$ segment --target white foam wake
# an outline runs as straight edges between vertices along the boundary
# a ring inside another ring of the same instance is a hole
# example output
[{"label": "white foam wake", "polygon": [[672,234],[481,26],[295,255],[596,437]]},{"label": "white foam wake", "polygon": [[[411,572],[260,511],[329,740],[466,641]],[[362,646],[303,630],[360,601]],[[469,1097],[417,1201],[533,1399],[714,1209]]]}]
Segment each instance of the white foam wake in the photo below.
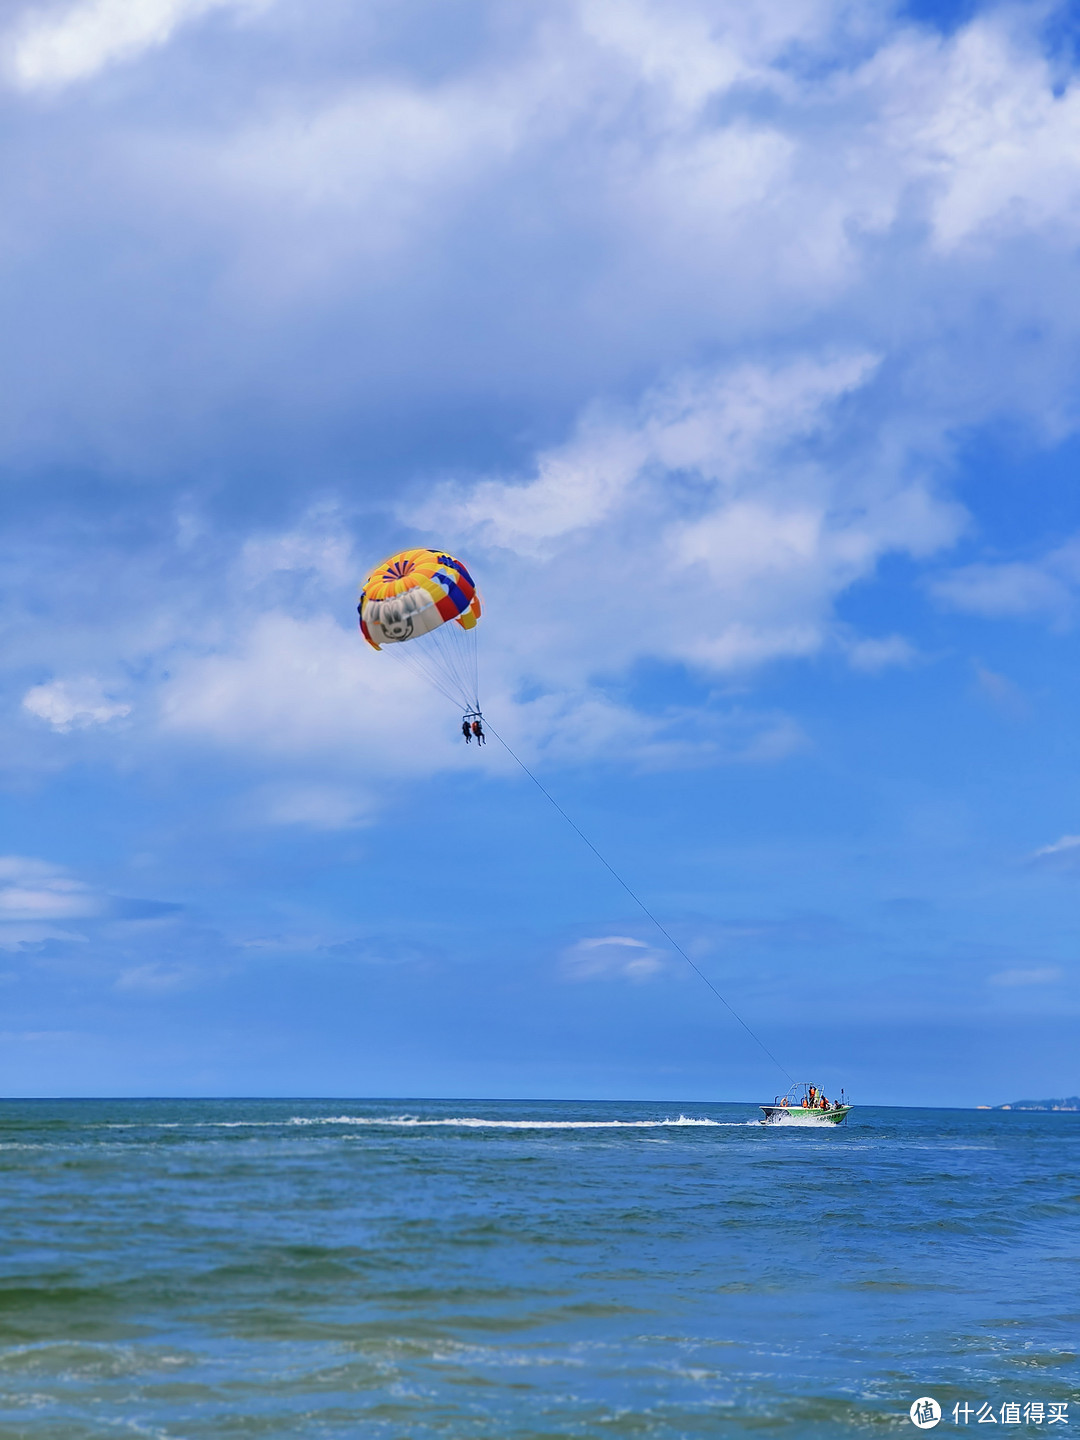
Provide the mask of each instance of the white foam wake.
[{"label": "white foam wake", "polygon": [[592,1130],[703,1127],[729,1128],[755,1122],[723,1122],[704,1117],[679,1116],[675,1118],[639,1120],[572,1120],[500,1119],[472,1116],[428,1118],[412,1115],[382,1116],[339,1115],[323,1117],[292,1117],[290,1123],[296,1125],[354,1125],[407,1127],[411,1128],[434,1127],[522,1130]]}]

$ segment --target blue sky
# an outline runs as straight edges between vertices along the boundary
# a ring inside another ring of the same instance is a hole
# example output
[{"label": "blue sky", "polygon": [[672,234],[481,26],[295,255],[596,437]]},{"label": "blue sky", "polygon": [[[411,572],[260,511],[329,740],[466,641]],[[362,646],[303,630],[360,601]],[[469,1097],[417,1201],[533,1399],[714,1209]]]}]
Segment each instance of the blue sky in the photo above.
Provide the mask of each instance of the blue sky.
[{"label": "blue sky", "polygon": [[1080,798],[1076,761],[1080,571],[1080,97],[1073,11],[1050,4],[955,6],[653,0],[300,5],[294,0],[71,0],[7,6],[0,35],[3,568],[4,859],[0,860],[0,1094],[278,1094],[770,1098],[782,1079],[496,745],[465,750],[453,708],[358,640],[354,600],[365,571],[394,549],[431,542],[466,558],[486,597],[480,637],[484,706],[496,726],[790,1070],[867,1101],[974,1104],[1078,1089]]}]

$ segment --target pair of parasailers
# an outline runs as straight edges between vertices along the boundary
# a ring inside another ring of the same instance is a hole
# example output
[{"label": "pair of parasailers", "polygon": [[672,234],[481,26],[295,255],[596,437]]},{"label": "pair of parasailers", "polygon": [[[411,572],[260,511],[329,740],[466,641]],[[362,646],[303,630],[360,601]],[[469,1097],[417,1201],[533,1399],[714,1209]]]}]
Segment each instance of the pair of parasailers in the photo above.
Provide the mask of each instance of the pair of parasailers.
[{"label": "pair of parasailers", "polygon": [[480,717],[471,720],[467,717],[462,720],[462,733],[467,743],[470,743],[475,736],[478,744],[485,744],[486,740]]}]

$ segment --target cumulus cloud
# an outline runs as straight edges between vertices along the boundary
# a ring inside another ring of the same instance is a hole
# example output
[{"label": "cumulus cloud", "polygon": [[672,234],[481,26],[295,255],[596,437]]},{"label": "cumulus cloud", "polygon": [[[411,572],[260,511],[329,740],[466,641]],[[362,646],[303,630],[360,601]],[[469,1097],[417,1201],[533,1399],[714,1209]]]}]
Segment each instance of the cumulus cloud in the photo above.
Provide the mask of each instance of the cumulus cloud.
[{"label": "cumulus cloud", "polygon": [[[10,290],[26,308],[13,324],[0,457],[44,470],[61,460],[166,485],[174,535],[146,543],[143,565],[101,549],[42,622],[22,641],[59,675],[77,674],[79,646],[97,647],[101,673],[137,675],[121,700],[96,680],[56,679],[25,692],[23,709],[61,731],[127,719],[146,745],[183,737],[307,765],[347,754],[352,797],[359,772],[405,773],[463,762],[424,719],[426,698],[386,665],[366,671],[349,631],[353,582],[390,537],[462,545],[484,575],[488,677],[516,737],[532,719],[607,753],[676,755],[679,717],[649,714],[614,692],[643,664],[688,666],[711,684],[744,684],[755,666],[839,651],[866,674],[917,658],[905,636],[857,634],[837,617],[844,597],[892,555],[935,564],[969,522],[947,490],[957,433],[1007,412],[1049,437],[1075,425],[1075,242],[1079,237],[1075,93],[1023,8],[986,11],[948,35],[831,0],[759,10],[698,0],[575,0],[452,49],[434,69],[399,7],[241,7],[260,37],[257,51],[207,42],[199,51],[200,105],[187,105],[180,41],[213,0],[86,1],[24,10],[7,37],[23,89],[52,87],[50,126],[28,130],[28,165],[9,180],[21,240],[1,257]],[[1080,567],[1067,546],[1042,559],[963,566],[933,581],[941,604],[975,613],[1069,617]],[[257,800],[284,824],[351,823],[333,773],[308,774]],[[781,756],[802,743],[795,719],[760,715],[682,752]],[[175,41],[179,67],[100,95],[92,112],[74,83],[121,59],[146,63]],[[276,519],[225,541],[210,512],[233,515],[257,490]],[[93,182],[41,192],[36,175],[85,173]],[[81,540],[70,537],[54,559],[60,576]],[[8,97],[31,116],[40,98]]]},{"label": "cumulus cloud", "polygon": [[[258,57],[222,45],[200,52],[200,105],[146,106],[145,91],[113,97],[106,119],[72,111],[69,132],[42,134],[32,173],[77,165],[96,178],[41,205],[37,189],[14,177],[25,243],[11,259],[43,330],[11,372],[36,390],[25,430],[9,431],[8,442],[89,447],[97,456],[160,468],[163,434],[177,447],[220,436],[214,417],[256,403],[271,458],[284,429],[361,414],[374,423],[408,378],[419,406],[452,395],[475,405],[498,390],[510,424],[541,378],[557,404],[586,399],[719,349],[805,346],[807,330],[876,353],[887,346],[911,415],[976,421],[996,404],[1060,420],[1067,377],[1054,358],[1077,319],[1064,279],[1079,221],[1074,166],[1077,100],[1039,44],[1039,17],[1003,9],[978,16],[947,39],[881,12],[856,18],[844,2],[791,6],[767,21],[735,3],[568,3],[455,49],[433,70],[399,6],[309,8],[283,0],[260,17]],[[15,50],[27,83],[42,84],[163,43],[212,0],[91,0],[73,7],[30,11]],[[101,262],[89,245],[63,282],[66,302],[50,308],[30,258],[47,243],[117,225],[148,263]],[[1039,346],[1013,347],[1008,376],[991,359],[1017,327],[1043,324]],[[111,299],[123,317],[102,354],[96,317]],[[1005,238],[1046,252],[1038,287],[1031,254],[1005,253]],[[192,264],[207,281],[191,304]],[[999,298],[991,317],[980,301],[989,288]],[[295,31],[309,59],[295,66]]]},{"label": "cumulus cloud", "polygon": [[[568,442],[539,456],[533,477],[489,480],[447,491],[419,516],[431,527],[449,528],[491,552],[510,551],[530,593],[559,595],[561,603],[522,617],[531,655],[543,654],[552,674],[565,666],[564,655],[592,668],[624,666],[644,657],[673,659],[711,671],[734,671],[777,658],[813,656],[834,632],[835,599],[892,551],[925,557],[954,540],[965,519],[925,475],[896,464],[893,456],[860,453],[857,462],[834,452],[842,405],[868,384],[876,367],[872,356],[854,355],[690,373],[645,395],[630,414],[588,412]],[[848,644],[853,660],[867,668],[911,659],[905,643],[896,638],[861,651]]]},{"label": "cumulus cloud", "polygon": [[161,690],[161,723],[167,733],[199,737],[240,750],[255,748],[278,757],[370,755],[373,769],[386,765],[406,770],[430,764],[423,738],[428,731],[426,719],[436,701],[423,681],[385,655],[376,655],[363,647],[357,630],[347,630],[327,613],[303,620],[285,612],[274,611],[246,618],[229,644],[220,645],[212,653],[180,659]]},{"label": "cumulus cloud", "polygon": [[105,724],[112,720],[129,716],[132,706],[107,694],[101,682],[92,676],[70,680],[58,680],[32,687],[23,697],[22,706],[27,712],[46,722],[56,731],[62,732]]},{"label": "cumulus cloud", "polygon": [[[160,690],[160,725],[168,736],[230,749],[236,756],[301,770],[304,776],[258,788],[244,805],[248,822],[334,830],[367,823],[377,803],[373,788],[387,777],[474,766],[476,757],[461,744],[448,701],[390,647],[377,655],[361,644],[357,633],[324,614],[303,619],[279,611],[242,617],[229,644],[178,660]],[[769,763],[796,752],[806,744],[806,736],[792,717],[739,705],[692,711],[674,708],[650,716],[591,687],[555,688],[535,697],[514,697],[514,685],[536,669],[515,628],[522,616],[511,609],[485,658],[486,702],[500,732],[520,752],[564,765],[619,759],[654,768],[712,763]],[[511,762],[495,741],[489,746],[484,770],[504,770]]]},{"label": "cumulus cloud", "polygon": [[606,413],[599,406],[583,415],[570,442],[538,457],[535,477],[524,483],[480,482],[465,496],[434,504],[420,519],[456,523],[489,544],[527,553],[550,553],[551,542],[604,523],[626,503],[627,492],[653,472],[669,477],[688,472],[728,493],[749,473],[755,476],[794,439],[816,434],[827,422],[827,407],[865,383],[877,363],[872,355],[853,355],[835,359],[802,359],[780,367],[739,366],[725,372],[691,371],[645,395],[634,412],[626,415]]}]

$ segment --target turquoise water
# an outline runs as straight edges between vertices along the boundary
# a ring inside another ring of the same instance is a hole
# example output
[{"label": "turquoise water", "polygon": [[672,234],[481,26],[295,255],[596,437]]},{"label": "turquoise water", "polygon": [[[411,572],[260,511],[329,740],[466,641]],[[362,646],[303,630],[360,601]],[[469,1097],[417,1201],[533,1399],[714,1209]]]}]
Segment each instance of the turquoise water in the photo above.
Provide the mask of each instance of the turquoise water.
[{"label": "turquoise water", "polygon": [[1038,1432],[1067,1436],[1080,1426],[1080,1116],[859,1108],[840,1130],[765,1130],[747,1106],[456,1101],[218,1101],[4,1102],[0,1107],[0,1433],[5,1437],[321,1437],[624,1437],[916,1435],[906,1413],[913,1398],[933,1394],[948,1412],[938,1433],[955,1433],[954,1403],[1069,1403],[1069,1425]]}]

